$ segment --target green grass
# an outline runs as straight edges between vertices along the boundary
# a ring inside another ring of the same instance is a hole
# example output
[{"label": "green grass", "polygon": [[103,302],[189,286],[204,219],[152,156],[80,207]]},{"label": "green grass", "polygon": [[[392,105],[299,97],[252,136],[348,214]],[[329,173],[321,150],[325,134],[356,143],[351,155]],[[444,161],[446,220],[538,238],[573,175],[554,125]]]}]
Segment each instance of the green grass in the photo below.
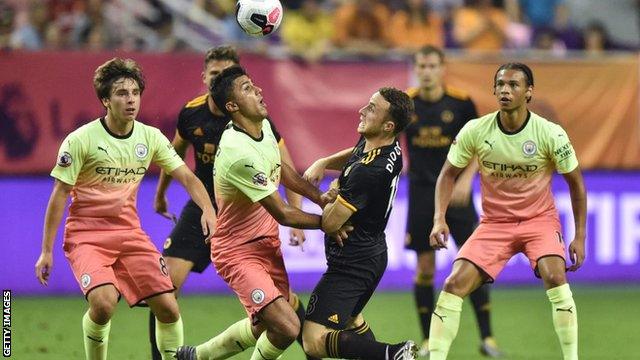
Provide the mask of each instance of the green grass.
[{"label": "green grass", "polygon": [[[578,309],[580,330],[579,335],[581,360],[640,359],[640,288],[604,287],[584,287],[574,286],[573,291]],[[13,358],[34,360],[43,359],[82,359],[84,354],[81,330],[81,318],[86,308],[85,300],[79,297],[13,298]],[[498,288],[492,293],[493,325],[496,338],[509,359],[561,359],[560,350],[552,325],[550,306],[542,288]],[[245,314],[234,296],[185,296],[179,300],[185,326],[185,339],[188,344],[202,343]],[[421,340],[411,293],[378,293],[363,312],[378,338],[390,342],[398,342],[404,339]],[[148,359],[147,309],[130,309],[122,302],[112,321],[109,349],[109,359]],[[467,304],[464,308],[459,333],[450,353],[449,359],[482,359],[478,352],[478,333],[471,307]],[[304,359],[299,346],[295,343],[284,355],[284,359]],[[247,351],[233,359],[249,359],[250,355]]]}]

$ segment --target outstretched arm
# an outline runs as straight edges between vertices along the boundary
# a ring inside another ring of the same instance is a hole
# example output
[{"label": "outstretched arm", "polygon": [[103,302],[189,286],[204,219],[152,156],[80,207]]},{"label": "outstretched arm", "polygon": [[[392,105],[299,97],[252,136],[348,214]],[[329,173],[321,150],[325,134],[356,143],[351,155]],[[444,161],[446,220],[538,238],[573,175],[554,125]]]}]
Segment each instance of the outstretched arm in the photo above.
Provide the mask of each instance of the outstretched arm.
[{"label": "outstretched arm", "polygon": [[278,223],[284,226],[294,227],[304,229],[319,229],[321,226],[321,217],[318,215],[306,213],[284,202],[277,191],[275,191],[258,202],[271,214]]},{"label": "outstretched arm", "polygon": [[[298,229],[291,227],[289,233],[289,245],[294,246],[302,245],[306,241],[306,237],[304,231],[300,229]],[[291,169],[297,173],[295,165],[291,157],[285,142],[281,139],[279,147],[282,163],[288,165]],[[302,196],[289,188],[285,186],[285,191],[287,202],[291,205],[299,209],[302,209]]]},{"label": "outstretched arm", "polygon": [[433,228],[430,235],[430,245],[435,249],[446,248],[449,234],[449,229],[446,223],[445,218],[446,211],[450,201],[455,181],[458,176],[464,169],[453,166],[447,159],[437,179],[435,194],[435,208],[433,222]]},{"label": "outstretched arm", "polygon": [[47,206],[43,231],[41,253],[35,265],[35,270],[36,276],[42,285],[47,285],[53,264],[52,255],[54,242],[56,233],[64,212],[65,205],[73,186],[65,183],[59,180],[56,180]]},{"label": "outstretched arm", "polygon": [[308,181],[317,186],[324,176],[325,170],[341,170],[347,162],[353,151],[353,147],[351,147],[340,151],[327,157],[316,160],[305,172],[303,176]]},{"label": "outstretched arm", "polygon": [[575,226],[575,236],[569,247],[569,255],[573,264],[569,267],[569,271],[576,271],[583,264],[585,257],[585,237],[587,201],[586,192],[581,171],[578,167],[572,171],[563,175],[569,187]]}]

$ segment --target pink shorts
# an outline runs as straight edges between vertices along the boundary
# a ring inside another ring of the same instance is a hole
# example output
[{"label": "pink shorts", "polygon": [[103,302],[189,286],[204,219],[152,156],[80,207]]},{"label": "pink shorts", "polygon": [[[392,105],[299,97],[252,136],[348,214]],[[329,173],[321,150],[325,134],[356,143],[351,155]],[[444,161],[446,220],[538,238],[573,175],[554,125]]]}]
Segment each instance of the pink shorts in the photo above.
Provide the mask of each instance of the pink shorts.
[{"label": "pink shorts", "polygon": [[289,282],[280,246],[280,241],[269,237],[233,248],[232,252],[226,252],[222,255],[212,250],[212,261],[218,273],[237,295],[244,308],[254,324],[258,322],[256,315],[265,307],[281,296],[288,301],[289,295]]},{"label": "pink shorts", "polygon": [[133,229],[129,230],[93,231],[73,231],[65,232],[63,248],[74,274],[86,298],[90,291],[102,285],[113,284],[130,306],[136,305],[147,298],[174,290],[164,259],[142,229]]},{"label": "pink shorts", "polygon": [[558,256],[565,260],[565,246],[561,232],[559,219],[550,217],[529,219],[525,221],[509,223],[481,223],[459,251],[456,260],[463,259],[470,261],[490,276],[492,281],[495,280],[506,264],[514,255],[521,252],[525,254],[529,260],[531,267],[537,275],[537,263],[540,258],[548,256]]}]

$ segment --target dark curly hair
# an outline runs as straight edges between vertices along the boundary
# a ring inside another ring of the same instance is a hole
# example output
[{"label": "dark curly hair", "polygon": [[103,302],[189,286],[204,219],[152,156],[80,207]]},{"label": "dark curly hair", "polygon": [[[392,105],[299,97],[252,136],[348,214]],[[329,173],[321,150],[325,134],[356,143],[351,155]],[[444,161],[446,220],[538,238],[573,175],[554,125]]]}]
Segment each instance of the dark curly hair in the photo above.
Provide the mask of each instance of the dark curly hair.
[{"label": "dark curly hair", "polygon": [[142,94],[145,88],[145,81],[142,69],[134,60],[118,58],[113,58],[98,67],[95,71],[93,81],[93,85],[99,100],[108,99],[110,96],[113,83],[119,79],[124,78],[135,80],[140,89],[140,94]]},{"label": "dark curly hair", "polygon": [[389,110],[389,116],[395,125],[394,134],[398,134],[403,131],[410,121],[410,118],[414,111],[414,104],[410,97],[404,92],[392,87],[384,87],[377,90],[390,105]]},{"label": "dark curly hair", "polygon": [[233,88],[233,81],[239,77],[246,75],[246,71],[239,65],[235,65],[225,69],[215,77],[210,86],[210,93],[217,108],[221,110],[225,115],[229,116],[231,115],[227,110],[225,105],[230,99]]}]

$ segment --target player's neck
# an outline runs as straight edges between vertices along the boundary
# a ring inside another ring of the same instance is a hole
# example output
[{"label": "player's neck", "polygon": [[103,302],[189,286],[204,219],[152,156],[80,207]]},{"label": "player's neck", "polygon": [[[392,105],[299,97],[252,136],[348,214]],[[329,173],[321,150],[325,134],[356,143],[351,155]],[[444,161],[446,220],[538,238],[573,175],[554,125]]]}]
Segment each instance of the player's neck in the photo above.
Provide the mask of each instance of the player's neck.
[{"label": "player's neck", "polygon": [[122,120],[114,118],[111,114],[107,113],[105,117],[105,123],[108,129],[114,134],[120,136],[124,136],[130,133],[133,127],[133,121],[125,120],[127,119]]},{"label": "player's neck", "polygon": [[432,88],[421,88],[419,94],[420,99],[426,101],[431,102],[435,102],[439,100],[444,96],[445,90],[444,86],[442,85]]},{"label": "player's neck", "polygon": [[207,101],[208,107],[211,113],[217,116],[223,116],[224,114],[221,110],[217,108],[217,107],[211,96],[207,96]]},{"label": "player's neck", "polygon": [[391,145],[395,140],[395,137],[387,137],[377,136],[373,138],[366,138],[365,136],[365,141],[364,152],[367,152],[373,149],[379,148],[385,146]]},{"label": "player's neck", "polygon": [[234,125],[241,129],[253,138],[257,139],[261,138],[262,134],[262,120],[258,121],[254,121],[248,118],[239,116],[233,119]]},{"label": "player's neck", "polygon": [[528,110],[525,105],[516,109],[510,110],[500,110],[499,116],[499,120],[503,128],[504,129],[509,132],[513,132],[517,131],[521,129],[527,118],[528,114]]}]

